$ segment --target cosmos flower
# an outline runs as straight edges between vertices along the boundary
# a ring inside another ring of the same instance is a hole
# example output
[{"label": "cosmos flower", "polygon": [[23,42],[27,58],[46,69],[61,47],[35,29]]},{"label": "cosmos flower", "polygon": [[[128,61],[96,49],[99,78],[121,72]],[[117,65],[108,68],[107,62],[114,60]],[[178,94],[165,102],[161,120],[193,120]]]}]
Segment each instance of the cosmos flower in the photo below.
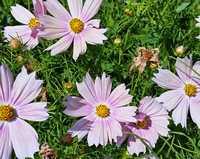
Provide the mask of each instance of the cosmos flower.
[{"label": "cosmos flower", "polygon": [[17,76],[15,82],[12,74],[4,63],[0,68],[0,142],[1,140],[0,149],[0,159],[9,159],[11,156],[13,148],[18,159],[24,159],[28,157],[34,158],[34,153],[39,150],[38,136],[36,132],[33,127],[23,120],[38,121],[42,121],[46,120],[49,116],[47,112],[49,110],[44,108],[48,102],[39,102],[29,103],[38,96],[41,90],[41,85],[43,81],[35,79],[35,72],[28,75],[25,67],[22,67],[21,73]]},{"label": "cosmos flower", "polygon": [[[139,136],[152,148],[154,148],[159,136],[157,135],[159,134],[163,136],[167,136],[169,130],[167,126],[168,126],[169,122],[168,120],[169,118],[168,113],[164,107],[159,102],[152,98],[147,96],[142,99],[139,104],[139,114],[138,114],[134,116],[137,120],[137,122],[122,123],[122,130],[125,132],[131,132]],[[141,152],[145,153],[146,151],[146,147],[141,141],[141,140],[133,135],[128,134],[124,133],[122,137],[118,137],[117,140],[117,146],[119,147],[125,140],[128,136],[128,142],[127,147],[128,151],[131,155],[135,153],[138,155]]]},{"label": "cosmos flower", "polygon": [[[200,16],[197,16],[199,17],[195,19],[199,22],[194,26],[199,27],[200,27]],[[200,35],[196,37],[196,38],[200,39]]]},{"label": "cosmos flower", "polygon": [[[175,63],[176,69],[178,76],[177,76],[168,70],[164,69],[159,69],[159,73],[154,74],[156,78],[152,78],[153,81],[157,83],[160,87],[167,89],[172,89],[162,94],[157,98],[156,99],[164,105],[169,112],[173,109],[172,117],[176,125],[180,123],[181,123],[182,127],[187,127],[187,117],[189,107],[192,120],[197,124],[200,129],[199,111],[200,113],[200,83],[199,76],[193,71],[182,63],[178,61]],[[186,64],[194,69],[195,71],[200,72],[200,63],[198,60],[192,67],[192,55],[190,55],[190,60],[186,57],[182,59],[178,58],[176,59],[180,60]]]},{"label": "cosmos flower", "polygon": [[99,29],[100,21],[99,19],[90,20],[98,11],[103,1],[104,0],[86,0],[84,6],[82,6],[82,0],[68,0],[68,4],[71,15],[69,13],[61,4],[58,0],[48,0],[45,4],[47,7],[47,9],[54,17],[46,15],[39,16],[39,21],[45,28],[45,30],[39,33],[43,38],[48,40],[60,38],[56,43],[46,49],[45,51],[51,50],[51,55],[55,55],[59,53],[63,52],[68,49],[73,40],[73,59],[76,60],[79,56],[79,54],[83,54],[86,52],[87,48],[86,42],[93,45],[98,44],[103,44],[103,40],[108,38],[103,35],[108,29]]},{"label": "cosmos flower", "polygon": [[30,49],[36,47],[34,46],[38,45],[40,37],[38,35],[39,31],[43,29],[43,28],[38,21],[38,15],[41,14],[46,14],[46,8],[44,5],[42,0],[33,0],[34,8],[34,14],[33,14],[25,8],[22,6],[17,4],[16,6],[12,6],[11,9],[12,7],[11,13],[16,20],[25,25],[10,26],[6,26],[4,29],[4,37],[7,38],[8,41],[10,41],[14,38],[16,38],[22,41],[22,43],[26,45],[26,46],[23,50],[27,49],[26,48],[30,50]]},{"label": "cosmos flower", "polygon": [[[147,62],[151,62],[151,64],[158,66],[160,68],[161,68],[159,58],[158,60],[159,50],[158,48],[152,49],[151,50],[144,48],[146,47],[141,47],[137,50],[138,54],[138,57],[134,57],[132,61],[134,61],[134,64],[129,68],[128,72],[133,72],[134,67],[136,67],[140,66],[139,70],[140,74],[143,72],[146,66]],[[153,54],[156,50],[158,52],[154,54]],[[142,49],[142,53],[141,51]]]},{"label": "cosmos flower", "polygon": [[76,83],[79,92],[83,98],[76,97],[72,96],[66,96],[67,101],[62,103],[68,107],[63,111],[67,116],[80,117],[85,116],[75,123],[67,132],[72,132],[72,137],[77,135],[79,141],[87,134],[88,145],[90,146],[94,144],[97,146],[100,144],[106,146],[109,138],[111,144],[113,138],[116,143],[117,136],[122,136],[122,130],[121,126],[119,122],[124,122],[131,121],[135,122],[137,120],[133,116],[135,115],[135,111],[138,107],[132,106],[121,107],[130,103],[132,99],[132,96],[128,94],[129,90],[126,90],[124,84],[121,84],[114,89],[111,94],[111,89],[112,85],[110,77],[105,78],[105,73],[103,73],[102,78],[96,77],[95,81],[94,83],[88,72],[85,79],[84,77],[82,83]]}]

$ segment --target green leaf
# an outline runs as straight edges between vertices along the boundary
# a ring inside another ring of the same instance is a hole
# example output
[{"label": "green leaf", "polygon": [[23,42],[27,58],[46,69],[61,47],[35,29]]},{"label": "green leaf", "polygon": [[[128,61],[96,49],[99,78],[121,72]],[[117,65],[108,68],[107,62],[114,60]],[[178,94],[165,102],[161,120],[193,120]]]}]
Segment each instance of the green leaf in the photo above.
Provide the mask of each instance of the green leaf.
[{"label": "green leaf", "polygon": [[102,4],[102,6],[110,8],[113,8],[114,6],[114,4],[109,3],[109,2],[104,0]]},{"label": "green leaf", "polygon": [[179,12],[185,9],[190,3],[184,3],[176,9],[176,12]]}]

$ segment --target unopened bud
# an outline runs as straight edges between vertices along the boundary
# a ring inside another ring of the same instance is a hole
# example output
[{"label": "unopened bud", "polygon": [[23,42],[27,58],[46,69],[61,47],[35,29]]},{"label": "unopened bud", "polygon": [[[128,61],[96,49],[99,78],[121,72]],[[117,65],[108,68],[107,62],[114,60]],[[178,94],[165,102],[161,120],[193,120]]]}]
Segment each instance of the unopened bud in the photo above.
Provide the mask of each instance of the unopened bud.
[{"label": "unopened bud", "polygon": [[68,88],[70,88],[74,85],[70,82],[66,82],[68,83],[65,83],[65,86]]},{"label": "unopened bud", "polygon": [[10,47],[15,50],[16,49],[18,49],[19,48],[21,44],[20,40],[16,39],[18,38],[13,38],[10,42]]},{"label": "unopened bud", "polygon": [[185,51],[185,50],[184,46],[180,46],[176,48],[175,53],[176,56],[182,57]]},{"label": "unopened bud", "polygon": [[62,141],[67,144],[69,144],[73,141],[74,137],[72,137],[72,133],[71,132],[63,136],[62,137]]},{"label": "unopened bud", "polygon": [[125,13],[129,16],[133,15],[132,14],[132,11],[131,10],[127,8],[127,9],[124,10]]},{"label": "unopened bud", "polygon": [[155,62],[150,62],[149,66],[150,66],[151,69],[154,69],[158,67],[157,63]]},{"label": "unopened bud", "polygon": [[22,62],[23,58],[22,56],[18,56],[17,59],[18,62]]},{"label": "unopened bud", "polygon": [[114,40],[114,44],[117,45],[119,45],[121,43],[121,39],[118,38]]}]

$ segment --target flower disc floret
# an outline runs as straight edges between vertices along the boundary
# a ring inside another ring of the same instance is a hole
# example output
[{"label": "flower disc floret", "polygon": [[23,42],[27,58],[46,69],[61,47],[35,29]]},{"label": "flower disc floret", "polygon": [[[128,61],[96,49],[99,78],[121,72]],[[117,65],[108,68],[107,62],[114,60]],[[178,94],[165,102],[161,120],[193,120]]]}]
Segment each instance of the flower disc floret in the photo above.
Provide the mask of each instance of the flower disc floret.
[{"label": "flower disc floret", "polygon": [[197,87],[195,85],[191,84],[187,84],[184,89],[186,94],[189,96],[193,96],[196,95],[197,91]]},{"label": "flower disc floret", "polygon": [[78,34],[78,33],[82,32],[83,28],[84,28],[84,24],[83,23],[80,19],[76,18],[73,18],[69,23],[71,29],[74,33]]},{"label": "flower disc floret", "polygon": [[109,108],[108,110],[107,106],[101,104],[99,105],[98,105],[96,109],[96,113],[98,116],[104,118],[102,117],[107,117],[109,114]]},{"label": "flower disc floret", "polygon": [[31,28],[35,28],[33,27],[38,26],[40,25],[40,23],[36,21],[40,19],[36,18],[31,18],[31,19],[28,24],[29,24],[30,29]]},{"label": "flower disc floret", "polygon": [[145,118],[144,117],[143,121],[138,121],[138,123],[136,123],[136,127],[142,129],[146,127],[147,123]]},{"label": "flower disc floret", "polygon": [[13,111],[12,107],[6,105],[2,105],[1,107],[0,105],[0,121],[5,121],[10,119],[13,115]]}]

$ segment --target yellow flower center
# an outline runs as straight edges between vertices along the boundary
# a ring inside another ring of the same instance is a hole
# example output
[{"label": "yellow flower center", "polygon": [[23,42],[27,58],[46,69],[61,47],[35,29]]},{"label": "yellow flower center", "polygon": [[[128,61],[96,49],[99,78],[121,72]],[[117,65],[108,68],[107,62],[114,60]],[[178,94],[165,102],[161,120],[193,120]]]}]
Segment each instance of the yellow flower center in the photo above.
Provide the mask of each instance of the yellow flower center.
[{"label": "yellow flower center", "polygon": [[34,28],[34,26],[39,26],[40,24],[40,23],[36,21],[40,19],[36,18],[31,18],[31,19],[28,24],[29,24],[30,29],[31,28]]},{"label": "yellow flower center", "polygon": [[5,121],[10,119],[13,115],[13,109],[9,106],[4,105],[0,106],[0,121]]},{"label": "yellow flower center", "polygon": [[107,106],[101,104],[99,105],[98,105],[96,109],[96,113],[98,116],[104,118],[102,117],[107,117],[109,114],[109,108],[108,110]]},{"label": "yellow flower center", "polygon": [[83,22],[79,19],[77,18],[73,18],[69,23],[70,27],[73,32],[77,34],[81,32],[83,30],[84,26]]},{"label": "yellow flower center", "polygon": [[189,96],[194,96],[197,92],[197,87],[195,85],[191,84],[187,84],[184,89],[186,94]]},{"label": "yellow flower center", "polygon": [[145,127],[147,123],[145,118],[144,117],[143,121],[138,121],[138,123],[136,125],[137,128],[145,128]]}]

